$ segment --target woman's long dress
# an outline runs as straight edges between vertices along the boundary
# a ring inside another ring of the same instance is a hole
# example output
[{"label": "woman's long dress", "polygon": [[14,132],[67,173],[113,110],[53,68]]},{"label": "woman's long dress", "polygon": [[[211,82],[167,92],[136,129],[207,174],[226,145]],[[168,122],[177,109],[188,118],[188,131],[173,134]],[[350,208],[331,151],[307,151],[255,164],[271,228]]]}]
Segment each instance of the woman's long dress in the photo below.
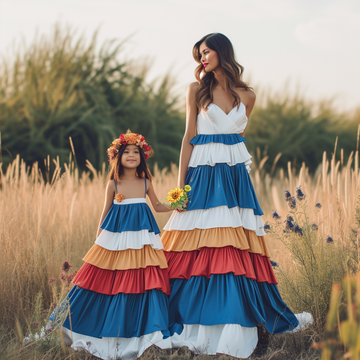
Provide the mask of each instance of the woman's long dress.
[{"label": "woman's long dress", "polygon": [[251,158],[239,133],[243,132],[247,124],[246,109],[243,104],[234,108],[227,114],[214,104],[210,104],[206,112],[202,110],[197,119],[198,134],[191,142],[194,146],[185,183],[191,185],[190,202],[187,212],[180,213],[174,212],[165,227],[162,239],[168,264],[171,289],[169,309],[170,330],[172,334],[172,347],[187,345],[190,349],[209,354],[224,353],[238,357],[248,357],[257,345],[257,325],[264,325],[270,333],[278,333],[292,329],[298,325],[298,320],[282,300],[277,287],[277,282],[270,263],[269,254],[264,237],[265,233],[261,217],[263,213],[257,199],[248,173]]},{"label": "woman's long dress", "polygon": [[89,251],[84,258],[85,262],[74,279],[74,286],[63,303],[53,313],[51,320],[56,321],[64,308],[67,313],[66,304],[70,304],[70,316],[67,316],[63,326],[63,331],[75,349],[85,349],[96,356],[105,359],[114,359],[120,357],[124,360],[137,358],[148,347],[154,344],[162,348],[171,348],[168,327],[168,297],[170,290],[167,265],[159,233],[159,229],[145,198],[126,199],[119,203],[115,200],[101,226],[102,231]]}]

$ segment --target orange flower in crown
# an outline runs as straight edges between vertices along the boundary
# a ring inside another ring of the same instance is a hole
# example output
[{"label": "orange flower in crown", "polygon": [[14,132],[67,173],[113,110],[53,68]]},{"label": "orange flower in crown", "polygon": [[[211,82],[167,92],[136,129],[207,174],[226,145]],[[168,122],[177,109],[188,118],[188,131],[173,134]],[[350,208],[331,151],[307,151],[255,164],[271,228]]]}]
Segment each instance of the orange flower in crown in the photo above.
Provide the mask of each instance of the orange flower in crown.
[{"label": "orange flower in crown", "polygon": [[122,145],[126,146],[127,145],[135,145],[139,147],[143,150],[146,161],[149,157],[153,156],[154,152],[151,147],[146,141],[145,138],[141,134],[133,133],[128,129],[126,133],[119,136],[119,138],[113,140],[112,144],[107,150],[108,157],[110,161],[114,160],[120,149]]}]

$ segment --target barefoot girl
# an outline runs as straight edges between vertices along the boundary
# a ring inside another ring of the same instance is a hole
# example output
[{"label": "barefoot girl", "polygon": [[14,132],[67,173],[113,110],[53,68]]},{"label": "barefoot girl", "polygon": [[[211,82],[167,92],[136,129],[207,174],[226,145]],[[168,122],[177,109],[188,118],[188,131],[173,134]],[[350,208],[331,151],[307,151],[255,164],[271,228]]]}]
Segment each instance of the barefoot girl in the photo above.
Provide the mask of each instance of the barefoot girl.
[{"label": "barefoot girl", "polygon": [[107,151],[110,163],[110,170],[106,191],[104,208],[102,213],[95,243],[84,258],[85,263],[74,279],[74,287],[67,296],[70,306],[70,314],[63,325],[63,330],[72,342],[72,346],[76,349],[84,348],[94,355],[103,359],[115,358],[119,356],[123,359],[131,359],[141,355],[146,348],[153,344],[163,348],[172,347],[168,335],[168,296],[170,292],[166,261],[159,235],[160,231],[150,209],[146,203],[147,194],[156,212],[170,211],[166,206],[159,204],[151,180],[151,176],[145,160],[154,153],[143,136],[129,131],[112,142],[111,146]]}]

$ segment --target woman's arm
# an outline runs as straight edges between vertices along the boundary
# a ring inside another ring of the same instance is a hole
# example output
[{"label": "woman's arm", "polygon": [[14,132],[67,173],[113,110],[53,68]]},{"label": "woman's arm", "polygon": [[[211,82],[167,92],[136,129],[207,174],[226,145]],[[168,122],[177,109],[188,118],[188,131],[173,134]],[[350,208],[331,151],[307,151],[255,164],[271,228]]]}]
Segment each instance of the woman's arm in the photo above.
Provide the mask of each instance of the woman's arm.
[{"label": "woman's arm", "polygon": [[100,219],[97,233],[97,237],[99,236],[102,230],[100,227],[111,207],[112,206],[115,192],[115,186],[114,181],[110,180],[107,185],[105,194],[105,198],[103,210]]},{"label": "woman's arm", "polygon": [[[251,90],[246,90],[248,91],[245,91],[240,94],[242,98],[244,98],[245,101],[244,104],[246,107],[246,115],[248,120],[253,109],[255,103],[256,97],[255,93]],[[246,128],[245,129],[242,133],[239,134],[243,137],[245,136]]]},{"label": "woman's arm", "polygon": [[147,195],[148,195],[154,210],[157,212],[166,212],[173,211],[166,206],[162,204],[159,204],[159,201],[157,196],[154,190],[152,183],[148,180],[146,180],[147,186]]},{"label": "woman's arm", "polygon": [[182,142],[179,164],[179,170],[178,187],[182,189],[184,187],[188,166],[193,148],[193,147],[190,143],[191,139],[196,135],[196,121],[198,113],[198,109],[197,105],[195,101],[195,95],[199,84],[195,82],[189,85],[187,93],[186,105],[187,109],[186,120],[186,127],[184,135]]}]

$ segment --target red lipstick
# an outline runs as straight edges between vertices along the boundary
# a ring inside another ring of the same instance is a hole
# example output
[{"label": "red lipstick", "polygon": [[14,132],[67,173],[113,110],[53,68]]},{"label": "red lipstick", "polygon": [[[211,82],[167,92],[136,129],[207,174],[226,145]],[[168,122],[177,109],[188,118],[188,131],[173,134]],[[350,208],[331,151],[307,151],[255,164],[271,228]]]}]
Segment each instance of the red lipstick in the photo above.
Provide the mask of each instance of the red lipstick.
[{"label": "red lipstick", "polygon": [[203,63],[203,65],[205,68],[208,64],[209,63]]}]

